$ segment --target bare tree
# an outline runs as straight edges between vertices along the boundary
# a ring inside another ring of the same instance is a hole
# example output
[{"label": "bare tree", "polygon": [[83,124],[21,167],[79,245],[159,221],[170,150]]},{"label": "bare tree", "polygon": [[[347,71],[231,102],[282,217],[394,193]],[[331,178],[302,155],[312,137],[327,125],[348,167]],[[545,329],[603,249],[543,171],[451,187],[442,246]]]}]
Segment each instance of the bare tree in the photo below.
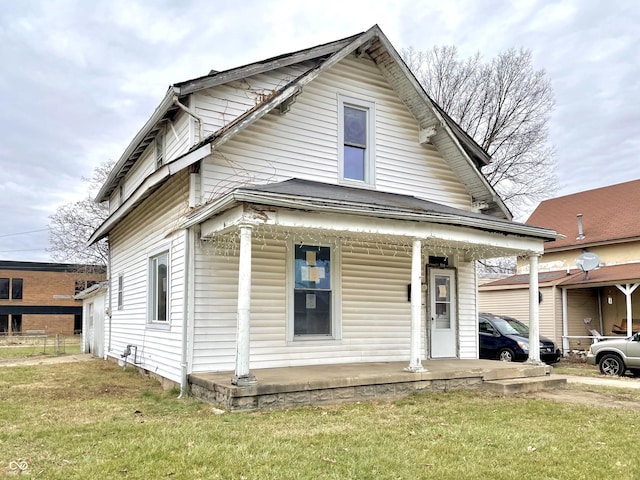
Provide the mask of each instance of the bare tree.
[{"label": "bare tree", "polygon": [[94,169],[92,177],[88,178],[83,177],[81,181],[89,183],[87,196],[81,200],[60,206],[50,218],[50,246],[49,251],[53,259],[60,262],[69,262],[90,265],[106,266],[108,259],[108,245],[106,240],[102,240],[90,246],[86,243],[98,226],[108,217],[108,207],[107,203],[96,203],[93,198],[96,191],[102,186],[113,166],[114,161],[104,161]]},{"label": "bare tree", "polygon": [[544,70],[533,70],[531,51],[511,49],[501,53],[485,64],[479,52],[466,59],[460,59],[456,48],[452,46],[437,46],[427,51],[417,51],[412,48],[402,50],[401,55],[431,98],[469,134],[492,158],[492,162],[482,170],[492,186],[497,190],[516,217],[523,217],[536,202],[551,197],[557,188],[554,153],[548,142],[548,123],[554,104],[552,88]]}]

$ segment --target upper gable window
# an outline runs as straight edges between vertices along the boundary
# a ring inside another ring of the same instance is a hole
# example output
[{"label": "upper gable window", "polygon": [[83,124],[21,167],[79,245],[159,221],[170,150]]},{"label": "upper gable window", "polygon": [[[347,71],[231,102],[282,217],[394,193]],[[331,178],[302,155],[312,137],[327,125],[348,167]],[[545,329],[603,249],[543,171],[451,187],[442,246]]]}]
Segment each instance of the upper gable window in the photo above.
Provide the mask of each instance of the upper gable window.
[{"label": "upper gable window", "polygon": [[338,128],[339,150],[339,172],[341,182],[348,183],[375,185],[375,103],[343,96],[339,96]]}]

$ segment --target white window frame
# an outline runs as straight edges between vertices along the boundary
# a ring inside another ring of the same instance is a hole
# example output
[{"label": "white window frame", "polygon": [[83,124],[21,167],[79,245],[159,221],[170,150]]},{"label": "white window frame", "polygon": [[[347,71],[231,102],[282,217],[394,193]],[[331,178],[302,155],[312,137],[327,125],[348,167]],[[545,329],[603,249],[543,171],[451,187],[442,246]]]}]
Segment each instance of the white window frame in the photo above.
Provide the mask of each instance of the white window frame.
[{"label": "white window frame", "polygon": [[[375,102],[342,95],[338,95],[338,152],[339,174],[339,183],[357,186],[366,186],[375,187],[375,179],[376,177],[375,166],[376,153],[375,148],[376,134],[375,130],[376,118]],[[344,177],[344,106],[356,108],[366,111],[367,115],[367,133],[366,137],[367,143],[365,151],[365,163],[364,181],[357,180]]]},{"label": "white window frame", "polygon": [[[341,248],[337,248],[329,243],[320,241],[312,244],[308,242],[295,241],[295,239],[289,239],[287,242],[287,268],[286,272],[287,304],[287,343],[292,343],[299,344],[300,342],[333,343],[342,339],[341,299],[341,284],[340,273],[342,269]],[[330,279],[331,283],[332,303],[331,316],[332,314],[331,331],[331,335],[294,335],[295,314],[294,305],[295,281],[295,247],[293,246],[303,244],[330,248],[331,266]]]},{"label": "white window frame", "polygon": [[[171,258],[169,246],[148,253],[147,258],[147,326],[162,328],[167,328],[170,326],[171,298]],[[154,263],[157,259],[166,255],[167,261],[167,271],[166,276],[167,280],[166,297],[166,320],[158,320],[155,316],[156,307],[155,302]]]},{"label": "white window frame", "polygon": [[124,304],[123,300],[124,298],[124,275],[125,274],[121,273],[118,275],[117,294],[117,309],[119,310],[123,310]]}]

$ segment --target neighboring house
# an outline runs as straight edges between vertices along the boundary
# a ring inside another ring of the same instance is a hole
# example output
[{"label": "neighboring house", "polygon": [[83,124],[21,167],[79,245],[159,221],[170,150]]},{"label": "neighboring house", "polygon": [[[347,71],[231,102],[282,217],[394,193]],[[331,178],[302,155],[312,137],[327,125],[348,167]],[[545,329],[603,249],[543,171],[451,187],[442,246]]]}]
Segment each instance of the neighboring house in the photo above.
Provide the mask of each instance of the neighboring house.
[{"label": "neighboring house", "polygon": [[104,329],[108,290],[108,282],[98,282],[74,296],[75,300],[82,300],[82,334],[81,349],[82,353],[90,353],[95,356],[100,358],[104,357]]},{"label": "neighboring house", "polygon": [[104,269],[99,267],[74,264],[10,261],[0,261],[0,335],[59,334],[72,335],[82,330],[82,309],[80,301],[75,299],[74,295],[93,283],[105,279]]},{"label": "neighboring house", "polygon": [[110,238],[110,291],[104,328],[106,356],[136,362],[140,367],[184,386],[192,372],[231,371],[236,385],[254,384],[252,369],[357,362],[404,361],[409,371],[422,371],[422,359],[451,358],[476,359],[478,354],[475,260],[509,254],[530,257],[534,271],[545,242],[557,236],[550,230],[512,222],[510,213],[479,170],[491,160],[484,151],[430,100],[377,25],[366,32],[341,40],[175,84],[122,155],[96,198],[110,203],[110,215],[90,239]]},{"label": "neighboring house", "polygon": [[[539,308],[541,333],[563,344],[564,350],[586,349],[591,342],[586,336],[630,335],[632,331],[640,330],[640,293],[637,289],[640,279],[640,179],[619,184],[560,197],[542,202],[530,217],[527,223],[544,226],[565,236],[545,245],[545,252],[540,261],[538,279],[541,295]],[[481,310],[528,319],[527,291],[529,283],[528,265],[519,262],[518,275],[481,285],[479,297]],[[578,260],[586,256],[594,258],[599,267],[586,273],[579,269]]]}]

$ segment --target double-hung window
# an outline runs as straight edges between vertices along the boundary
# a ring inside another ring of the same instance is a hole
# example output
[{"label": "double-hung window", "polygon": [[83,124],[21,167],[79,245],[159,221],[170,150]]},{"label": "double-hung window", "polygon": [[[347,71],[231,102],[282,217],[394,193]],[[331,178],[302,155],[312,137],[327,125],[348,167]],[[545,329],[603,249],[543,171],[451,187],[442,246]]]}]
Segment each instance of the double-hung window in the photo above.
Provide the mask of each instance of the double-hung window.
[{"label": "double-hung window", "polygon": [[117,302],[117,307],[118,311],[123,309],[123,304],[124,282],[124,274],[122,273],[121,272],[118,276]]},{"label": "double-hung window", "polygon": [[149,322],[168,322],[168,305],[169,283],[169,254],[165,251],[149,258]]},{"label": "double-hung window", "polygon": [[334,336],[333,303],[334,302],[331,276],[332,263],[330,246],[295,245],[294,251],[293,332],[294,337],[309,336]]},{"label": "double-hung window", "polygon": [[375,103],[367,101],[342,96],[338,96],[339,105],[338,114],[339,164],[340,180],[344,183],[375,185]]}]

